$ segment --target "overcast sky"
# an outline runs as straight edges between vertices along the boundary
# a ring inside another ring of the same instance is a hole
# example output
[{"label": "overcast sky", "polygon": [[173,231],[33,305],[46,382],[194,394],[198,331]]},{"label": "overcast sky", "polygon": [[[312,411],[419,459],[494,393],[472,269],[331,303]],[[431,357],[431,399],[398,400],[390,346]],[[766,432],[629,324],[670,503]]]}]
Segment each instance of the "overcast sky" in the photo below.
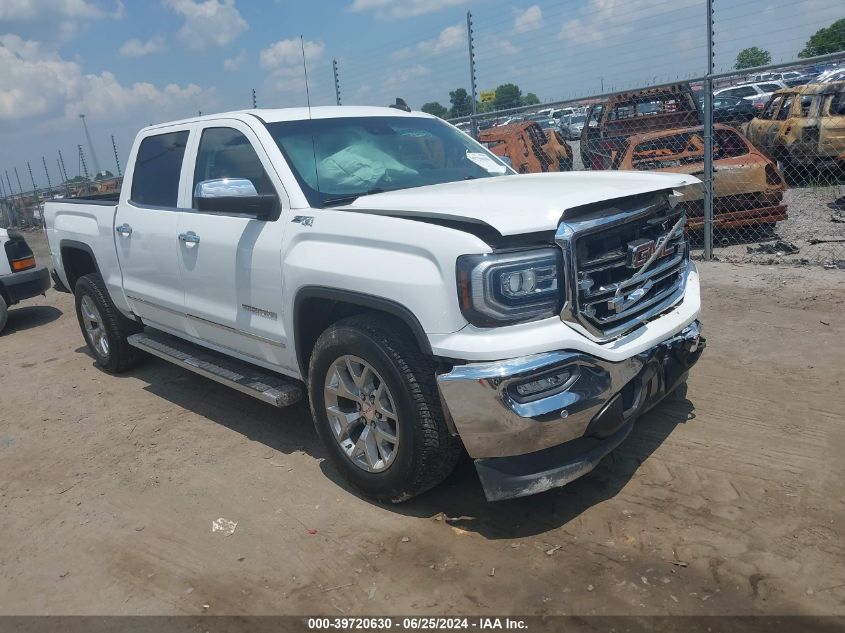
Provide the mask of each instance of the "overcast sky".
[{"label": "overcast sky", "polygon": [[[469,86],[465,11],[473,11],[479,89],[489,89],[509,81],[547,101],[590,94],[701,74],[706,66],[704,0],[310,0],[0,0],[0,177],[16,167],[26,188],[30,188],[26,162],[31,161],[37,185],[46,185],[42,154],[55,183],[57,150],[62,149],[69,176],[78,175],[77,144],[85,142],[79,114],[86,113],[100,167],[116,171],[110,136],[114,134],[123,166],[136,129],[152,122],[251,106],[251,88],[256,88],[259,107],[305,105],[305,91],[299,35],[304,37],[313,105],[334,104],[332,59],[338,59],[343,104],[387,104],[400,95],[414,108],[434,99],[448,106],[448,91]],[[775,61],[793,59],[813,32],[845,15],[843,0],[716,0],[716,64],[729,69],[739,49],[755,45],[770,50]],[[86,146],[90,170],[94,164]]]}]

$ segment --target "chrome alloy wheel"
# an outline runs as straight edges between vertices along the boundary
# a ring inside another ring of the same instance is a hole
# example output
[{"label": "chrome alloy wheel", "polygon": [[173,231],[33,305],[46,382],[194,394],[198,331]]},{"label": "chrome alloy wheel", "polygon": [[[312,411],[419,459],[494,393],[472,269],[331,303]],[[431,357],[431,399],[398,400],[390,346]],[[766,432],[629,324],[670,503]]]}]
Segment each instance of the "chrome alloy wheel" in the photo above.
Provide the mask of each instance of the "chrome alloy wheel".
[{"label": "chrome alloy wheel", "polygon": [[80,308],[82,315],[82,319],[86,334],[91,344],[99,354],[106,358],[109,356],[109,345],[107,337],[99,311],[95,303],[91,297],[86,294],[81,298]]},{"label": "chrome alloy wheel", "polygon": [[370,364],[356,356],[344,355],[334,361],[327,373],[324,389],[325,406],[329,424],[336,440],[348,458],[359,468],[372,473],[382,472],[390,467],[395,458],[399,444],[398,421],[394,400],[385,382]]}]

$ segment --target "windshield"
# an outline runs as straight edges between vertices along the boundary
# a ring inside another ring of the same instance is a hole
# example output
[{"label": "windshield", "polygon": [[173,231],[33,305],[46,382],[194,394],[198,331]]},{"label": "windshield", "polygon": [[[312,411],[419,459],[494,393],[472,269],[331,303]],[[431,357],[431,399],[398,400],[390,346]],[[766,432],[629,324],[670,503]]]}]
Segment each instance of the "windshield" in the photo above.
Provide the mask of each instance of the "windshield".
[{"label": "windshield", "polygon": [[569,125],[582,123],[585,121],[586,117],[582,115],[578,115],[580,116],[571,116],[569,119]]},{"label": "windshield", "polygon": [[380,116],[320,119],[269,123],[267,128],[286,158],[310,204],[316,207],[351,201],[357,196],[435,184],[504,175],[512,173],[502,161],[466,135],[440,120],[420,117]]}]

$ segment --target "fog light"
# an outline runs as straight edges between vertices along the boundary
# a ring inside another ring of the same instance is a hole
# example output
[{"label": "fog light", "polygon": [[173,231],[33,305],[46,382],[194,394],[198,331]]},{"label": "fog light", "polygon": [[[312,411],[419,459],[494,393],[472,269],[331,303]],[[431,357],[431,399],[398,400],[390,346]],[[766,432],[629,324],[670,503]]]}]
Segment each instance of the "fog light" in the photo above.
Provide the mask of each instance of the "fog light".
[{"label": "fog light", "polygon": [[516,385],[515,389],[518,395],[522,397],[528,397],[558,388],[567,382],[571,376],[571,372],[567,370],[563,370],[557,373],[547,375],[541,378]]}]

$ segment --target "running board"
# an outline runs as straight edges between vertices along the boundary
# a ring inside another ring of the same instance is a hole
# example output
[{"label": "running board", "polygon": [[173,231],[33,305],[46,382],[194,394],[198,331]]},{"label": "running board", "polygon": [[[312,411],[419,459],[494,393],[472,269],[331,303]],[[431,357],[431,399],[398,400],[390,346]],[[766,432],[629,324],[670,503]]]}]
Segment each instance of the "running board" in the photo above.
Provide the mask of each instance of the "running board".
[{"label": "running board", "polygon": [[290,380],[269,371],[156,330],[148,329],[142,333],[130,335],[127,340],[130,345],[198,374],[280,408],[291,405],[302,399],[303,395],[301,387]]}]

